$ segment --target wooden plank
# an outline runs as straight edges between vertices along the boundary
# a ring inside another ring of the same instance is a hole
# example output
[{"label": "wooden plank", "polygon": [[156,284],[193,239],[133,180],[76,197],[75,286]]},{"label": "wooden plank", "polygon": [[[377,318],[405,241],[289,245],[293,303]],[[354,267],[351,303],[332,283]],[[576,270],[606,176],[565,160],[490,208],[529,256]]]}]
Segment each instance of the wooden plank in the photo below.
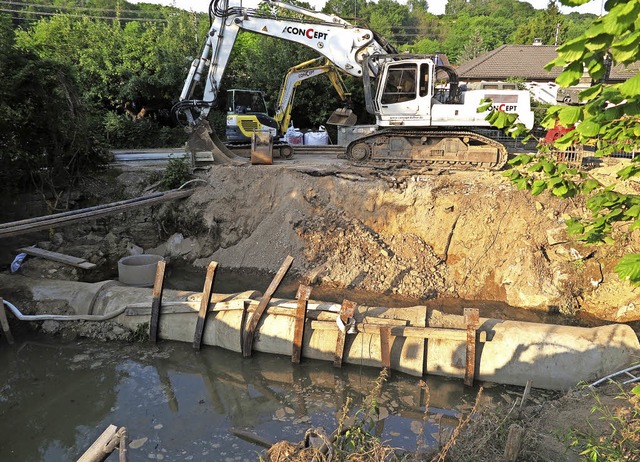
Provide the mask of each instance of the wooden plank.
[{"label": "wooden plank", "polygon": [[382,366],[387,369],[390,375],[391,369],[390,357],[391,343],[391,328],[388,326],[384,326],[379,328],[380,340],[381,354]]},{"label": "wooden plank", "polygon": [[76,462],[95,462],[102,461],[110,454],[103,451],[105,447],[116,435],[117,431],[117,427],[111,424],[104,431]]},{"label": "wooden plank", "polygon": [[310,297],[312,289],[310,286],[300,284],[296,296],[298,303],[295,319],[294,328],[294,334],[292,348],[292,363],[299,364],[301,356],[307,308],[307,303]]},{"label": "wooden plank", "polygon": [[118,462],[127,462],[127,431],[126,427],[121,427],[120,432],[118,458]]},{"label": "wooden plank", "polygon": [[[333,363],[334,367],[341,367],[344,353],[344,347],[347,333],[345,327],[345,331],[338,329],[338,334]],[[356,303],[345,299],[342,304],[339,316],[344,326],[346,326],[350,318],[354,316],[357,305]]]},{"label": "wooden plank", "polygon": [[207,272],[204,284],[203,292],[195,330],[193,348],[199,350],[201,347],[202,337],[204,329],[211,296],[215,273],[218,263],[212,260],[207,269]]},{"label": "wooden plank", "polygon": [[9,344],[14,345],[14,339],[11,332],[6,315],[5,307],[3,298],[0,297],[0,324]]},{"label": "wooden plank", "polygon": [[152,301],[149,336],[150,340],[155,343],[157,342],[159,324],[159,320],[161,308],[165,271],[166,265],[166,261],[163,259],[158,262],[154,283],[152,295]]},{"label": "wooden plank", "polygon": [[[392,335],[396,337],[410,337],[456,341],[467,341],[467,331],[462,329],[426,327],[398,326],[384,324],[380,322],[371,322],[373,323],[357,323],[356,326],[358,333],[378,334],[379,328],[385,326],[390,327]],[[335,322],[322,320],[318,321],[312,321],[310,327],[314,330],[335,330]],[[486,332],[478,332],[477,339],[478,342],[487,342]],[[313,316],[313,312],[308,312],[309,319]],[[381,318],[377,318],[377,321],[384,320]]]},{"label": "wooden plank", "polygon": [[140,207],[148,206],[172,200],[175,200],[187,197],[193,193],[193,190],[188,190],[174,190],[119,202],[76,211],[36,218],[19,222],[7,223],[0,225],[0,238],[9,237],[44,230],[51,228],[66,226],[75,223],[92,220],[102,217]]},{"label": "wooden plank", "polygon": [[524,430],[520,425],[513,423],[509,428],[507,439],[505,446],[504,455],[504,462],[516,462],[522,445],[522,441]]},{"label": "wooden plank", "polygon": [[293,257],[289,255],[285,259],[283,263],[271,282],[261,299],[256,309],[249,318],[244,330],[242,347],[243,357],[250,357],[252,353],[252,347],[254,334],[261,316],[268,305],[273,295],[293,262]]},{"label": "wooden plank", "polygon": [[479,310],[474,308],[464,308],[464,314],[466,329],[466,362],[464,382],[465,386],[473,386],[475,375],[475,363],[476,341],[476,332],[479,325]]},{"label": "wooden plank", "polygon": [[67,255],[42,249],[35,247],[25,247],[18,249],[18,251],[30,255],[66,264],[84,269],[94,269],[97,265],[89,262],[85,259]]},{"label": "wooden plank", "polygon": [[[167,301],[162,303],[161,310],[162,315],[178,314],[195,313],[199,312],[201,302],[187,301]],[[246,299],[238,299],[225,302],[210,303],[208,311],[211,312],[243,310]],[[152,307],[149,307],[148,304],[137,306],[138,304],[127,305],[125,312],[125,316],[150,316],[152,312]]]}]

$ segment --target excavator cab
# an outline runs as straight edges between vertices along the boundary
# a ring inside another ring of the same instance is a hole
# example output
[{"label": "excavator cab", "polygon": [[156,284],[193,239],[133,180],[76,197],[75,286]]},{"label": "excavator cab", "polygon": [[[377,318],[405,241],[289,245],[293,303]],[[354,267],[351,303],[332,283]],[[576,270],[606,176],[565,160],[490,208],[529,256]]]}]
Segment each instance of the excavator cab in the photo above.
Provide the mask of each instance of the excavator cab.
[{"label": "excavator cab", "polygon": [[250,143],[254,132],[262,133],[269,133],[272,138],[277,137],[278,123],[268,113],[264,95],[261,91],[241,89],[230,89],[227,93],[227,104],[228,102],[226,129],[226,138],[229,143]]}]

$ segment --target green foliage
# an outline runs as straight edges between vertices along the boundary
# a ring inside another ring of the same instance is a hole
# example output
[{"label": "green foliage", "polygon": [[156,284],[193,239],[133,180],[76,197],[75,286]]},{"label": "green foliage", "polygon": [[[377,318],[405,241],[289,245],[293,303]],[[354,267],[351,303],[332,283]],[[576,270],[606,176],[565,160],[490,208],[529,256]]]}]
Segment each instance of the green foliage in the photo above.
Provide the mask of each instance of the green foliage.
[{"label": "green foliage", "polygon": [[[569,198],[580,194],[588,196],[585,206],[593,213],[589,219],[572,219],[566,221],[568,233],[586,244],[613,243],[611,232],[615,223],[629,223],[629,231],[640,227],[640,196],[628,195],[615,192],[612,187],[603,187],[599,182],[565,163],[559,162],[552,156],[532,156],[524,154],[512,158],[509,163],[513,168],[502,173],[519,189],[531,191],[534,196],[547,191],[560,198]],[[640,254],[629,254],[621,259],[615,269],[620,278],[636,285],[640,284]],[[619,178],[639,174],[633,165],[618,172]]]},{"label": "green foliage", "polygon": [[156,148],[181,145],[185,140],[185,134],[183,129],[178,127],[163,126],[158,120],[149,118],[143,118],[136,120],[127,115],[118,113],[111,111],[104,113],[103,128],[108,144],[114,148],[132,149],[143,148]]},{"label": "green foliage", "polygon": [[565,39],[568,26],[567,21],[564,15],[560,13],[559,6],[555,0],[549,0],[546,10],[540,10],[533,16],[532,20],[520,23],[512,38],[513,43],[531,45],[535,39],[540,39],[543,45],[557,45],[563,43]]},{"label": "green foliage", "polygon": [[[38,57],[32,53],[21,52],[13,46],[13,36],[8,28],[10,24],[0,20],[1,35],[8,39],[0,56],[0,155],[3,168],[0,177],[3,189],[35,187],[55,197],[60,197],[60,188],[70,187],[83,171],[100,166],[105,158],[104,146],[100,137],[95,135],[97,124],[88,106],[83,103],[73,69],[67,65]],[[51,206],[54,210],[58,205],[55,198]]]},{"label": "green foliage", "polygon": [[611,405],[605,405],[595,389],[590,391],[595,403],[591,410],[592,415],[596,416],[608,430],[603,433],[599,431],[594,431],[590,422],[593,431],[571,431],[567,438],[571,447],[579,450],[583,460],[591,462],[635,462],[640,451],[640,385],[628,392],[621,388],[615,399],[625,402],[626,410],[614,410]]},{"label": "green foliage", "polygon": [[[582,106],[551,106],[541,122],[542,126],[549,129],[559,126],[577,127],[555,140],[552,147],[540,147],[562,152],[576,145],[595,145],[595,156],[605,156],[617,152],[633,152],[640,149],[640,79],[637,75],[620,84],[605,84],[599,81],[604,77],[607,57],[611,56],[612,64],[629,64],[640,59],[640,0],[623,1],[611,0],[606,4],[609,13],[594,22],[584,33],[559,47],[557,58],[545,66],[548,70],[556,66],[562,66],[564,70],[555,81],[563,87],[574,85],[582,78],[585,68],[596,83],[579,94]],[[614,192],[613,186],[605,188],[596,181],[560,162],[558,157],[529,157],[518,156],[509,163],[515,168],[504,173],[519,189],[526,189],[537,195],[547,191],[562,198],[583,194],[588,196],[586,205],[593,215],[586,220],[571,219],[567,222],[569,233],[585,243],[613,243],[611,232],[615,223],[627,223],[629,231],[640,228],[640,196]],[[620,278],[636,285],[640,284],[640,259],[636,253],[624,257],[615,268]],[[496,126],[507,129],[514,135],[522,132],[522,128],[507,118],[491,112],[486,118]],[[640,156],[636,156],[632,163],[616,174],[622,182],[640,175]],[[576,2],[562,1],[567,4]]]},{"label": "green foliage", "polygon": [[163,175],[162,182],[163,186],[169,189],[178,188],[191,178],[191,168],[189,160],[183,157],[178,158],[170,158]]},{"label": "green foliage", "polygon": [[149,322],[143,322],[145,323],[138,324],[135,329],[131,333],[129,337],[129,342],[140,342],[140,343],[148,341],[149,337]]},{"label": "green foliage", "polygon": [[627,254],[619,261],[615,269],[621,279],[629,280],[631,282],[635,284],[640,284],[640,254]]}]

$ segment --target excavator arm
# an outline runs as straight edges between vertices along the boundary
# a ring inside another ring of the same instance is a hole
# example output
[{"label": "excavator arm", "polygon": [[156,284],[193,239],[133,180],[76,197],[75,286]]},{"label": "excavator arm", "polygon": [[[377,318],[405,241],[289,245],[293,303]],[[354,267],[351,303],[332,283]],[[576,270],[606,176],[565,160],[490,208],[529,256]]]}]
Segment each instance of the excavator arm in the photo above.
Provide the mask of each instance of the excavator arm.
[{"label": "excavator arm", "polygon": [[[279,124],[281,134],[285,133],[290,123],[294,97],[297,87],[305,80],[326,74],[337,93],[341,101],[346,102],[350,99],[350,95],[340,74],[336,67],[329,61],[320,57],[302,63],[290,68],[284,79],[280,90],[276,108],[274,118]],[[356,117],[352,113],[350,108],[340,108],[334,112],[330,118],[328,123],[339,125],[354,125]]]}]

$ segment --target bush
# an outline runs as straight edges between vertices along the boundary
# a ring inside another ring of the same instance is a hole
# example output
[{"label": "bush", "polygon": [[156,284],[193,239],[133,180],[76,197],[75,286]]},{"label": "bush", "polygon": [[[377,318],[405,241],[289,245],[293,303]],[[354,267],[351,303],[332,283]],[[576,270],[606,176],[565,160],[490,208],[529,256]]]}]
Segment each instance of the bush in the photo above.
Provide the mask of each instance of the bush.
[{"label": "bush", "polygon": [[178,188],[191,178],[191,169],[189,161],[187,158],[170,158],[162,179],[162,185],[167,188],[170,189]]}]

